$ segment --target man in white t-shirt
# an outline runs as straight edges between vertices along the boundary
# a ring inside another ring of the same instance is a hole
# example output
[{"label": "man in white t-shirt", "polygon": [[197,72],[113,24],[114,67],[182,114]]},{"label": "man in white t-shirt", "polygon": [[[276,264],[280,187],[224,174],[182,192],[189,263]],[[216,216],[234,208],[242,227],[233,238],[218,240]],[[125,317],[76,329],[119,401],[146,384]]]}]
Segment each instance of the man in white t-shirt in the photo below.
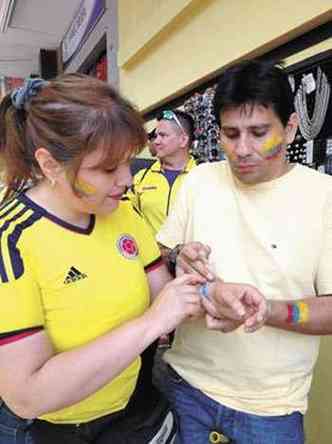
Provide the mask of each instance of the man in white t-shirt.
[{"label": "man in white t-shirt", "polygon": [[[170,398],[178,414],[182,444],[217,442],[231,442],[239,444],[304,444],[303,415],[307,408],[307,399],[319,346],[319,335],[332,333],[332,242],[332,178],[303,166],[287,163],[286,147],[295,137],[298,121],[294,111],[293,98],[286,72],[280,67],[262,61],[246,61],[229,68],[221,75],[214,101],[215,113],[221,127],[221,142],[227,156],[227,161],[197,166],[185,179],[172,211],[156,239],[166,248],[180,250],[179,244],[191,243],[180,252],[181,266],[207,274],[208,268],[197,252],[204,244],[210,248],[209,267],[218,277],[219,291],[203,302],[218,330],[207,329],[204,320],[187,322],[178,328],[173,347],[165,356],[169,369]],[[222,281],[247,283],[257,288],[269,302],[270,312],[263,327],[250,335],[240,321],[232,319],[221,300]],[[208,284],[201,294],[210,297]]]}]

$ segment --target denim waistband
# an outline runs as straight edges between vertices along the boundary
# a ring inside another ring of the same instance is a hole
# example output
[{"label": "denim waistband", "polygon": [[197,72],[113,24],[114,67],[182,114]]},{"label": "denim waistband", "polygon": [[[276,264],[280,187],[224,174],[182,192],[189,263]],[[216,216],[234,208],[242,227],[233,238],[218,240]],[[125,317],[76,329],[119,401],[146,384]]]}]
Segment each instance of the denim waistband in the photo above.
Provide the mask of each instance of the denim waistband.
[{"label": "denim waistband", "polygon": [[0,400],[0,409],[4,409],[8,415],[14,418],[19,423],[17,424],[23,425],[27,427],[33,423],[34,421],[34,419],[26,419],[22,418],[17,415],[11,410],[9,408],[1,398]]}]

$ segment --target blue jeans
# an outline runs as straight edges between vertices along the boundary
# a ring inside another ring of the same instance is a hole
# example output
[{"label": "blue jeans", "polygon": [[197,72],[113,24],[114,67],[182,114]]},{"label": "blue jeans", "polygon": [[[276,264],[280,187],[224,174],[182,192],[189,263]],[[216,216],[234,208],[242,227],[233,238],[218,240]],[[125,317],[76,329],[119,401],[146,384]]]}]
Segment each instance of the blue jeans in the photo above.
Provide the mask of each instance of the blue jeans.
[{"label": "blue jeans", "polygon": [[168,381],[168,397],[178,417],[179,427],[177,444],[208,444],[212,442],[228,442],[220,440],[220,433],[228,438],[230,443],[237,444],[304,444],[303,414],[296,412],[290,415],[276,416],[260,416],[237,411],[220,404],[189,384],[175,372],[169,365],[168,367],[167,377]]},{"label": "blue jeans", "polygon": [[32,421],[19,418],[6,407],[0,399],[0,444],[33,444],[33,441],[28,430],[28,426],[32,423]]}]

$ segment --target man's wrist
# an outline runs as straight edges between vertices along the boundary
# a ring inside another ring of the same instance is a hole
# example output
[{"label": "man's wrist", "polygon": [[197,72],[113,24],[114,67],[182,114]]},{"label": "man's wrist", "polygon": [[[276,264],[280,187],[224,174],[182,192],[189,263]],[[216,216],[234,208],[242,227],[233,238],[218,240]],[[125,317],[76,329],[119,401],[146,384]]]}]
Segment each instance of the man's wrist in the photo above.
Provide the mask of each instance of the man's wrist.
[{"label": "man's wrist", "polygon": [[286,318],[287,314],[286,304],[285,304],[281,301],[275,301],[271,299],[267,300],[267,310],[266,325],[271,326],[277,326],[281,323],[283,323]]},{"label": "man's wrist", "polygon": [[218,295],[222,294],[222,286],[224,282],[223,280],[218,277],[211,282],[209,282],[209,296],[212,300],[214,297],[217,301],[218,299]]},{"label": "man's wrist", "polygon": [[177,244],[174,248],[169,251],[167,259],[168,265],[169,270],[173,277],[174,275],[175,277],[175,272],[176,268],[177,258],[180,252],[184,245],[185,244]]},{"label": "man's wrist", "polygon": [[272,319],[273,311],[273,302],[270,300],[266,300],[266,312],[265,319],[267,320],[264,322],[268,324]]}]

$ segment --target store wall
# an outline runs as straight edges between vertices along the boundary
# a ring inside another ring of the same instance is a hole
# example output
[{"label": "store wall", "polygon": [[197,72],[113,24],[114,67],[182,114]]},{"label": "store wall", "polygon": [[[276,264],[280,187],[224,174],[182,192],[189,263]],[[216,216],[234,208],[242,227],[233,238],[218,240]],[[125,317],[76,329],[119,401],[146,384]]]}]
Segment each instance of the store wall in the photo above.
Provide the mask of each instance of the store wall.
[{"label": "store wall", "polygon": [[108,70],[107,77],[109,82],[116,86],[119,84],[117,54],[118,56],[118,0],[105,0],[105,12],[96,25],[80,49],[75,55],[65,70],[67,72],[78,72],[87,59],[91,57],[96,49],[101,50],[98,46],[101,40],[106,36],[106,46],[102,49],[107,51],[107,58]]},{"label": "store wall", "polygon": [[331,444],[332,440],[332,425],[331,421],[332,403],[332,352],[332,337],[323,337],[322,339],[319,358],[315,369],[312,387],[310,392],[309,401],[309,408],[305,420],[306,437],[307,439],[306,444]]},{"label": "store wall", "polygon": [[332,38],[329,38],[317,44],[311,46],[306,49],[295,54],[283,60],[283,63],[284,61],[286,67],[288,67],[294,65],[298,63],[306,60],[315,56],[332,50]]},{"label": "store wall", "polygon": [[302,0],[300,4],[286,0],[281,0],[277,3],[273,0],[238,0],[234,1],[224,0],[169,0],[165,2],[150,0],[120,0],[119,5],[119,50],[118,59],[121,90],[145,111],[166,100],[212,75],[231,62],[247,55],[261,54],[282,44],[332,18],[331,0],[322,0],[315,2],[308,0]]},{"label": "store wall", "polygon": [[108,28],[109,16],[109,11],[106,9],[105,13],[100,19],[78,52],[74,56],[65,70],[67,72],[78,72],[81,66],[90,55],[98,43],[103,37],[107,32]]}]

